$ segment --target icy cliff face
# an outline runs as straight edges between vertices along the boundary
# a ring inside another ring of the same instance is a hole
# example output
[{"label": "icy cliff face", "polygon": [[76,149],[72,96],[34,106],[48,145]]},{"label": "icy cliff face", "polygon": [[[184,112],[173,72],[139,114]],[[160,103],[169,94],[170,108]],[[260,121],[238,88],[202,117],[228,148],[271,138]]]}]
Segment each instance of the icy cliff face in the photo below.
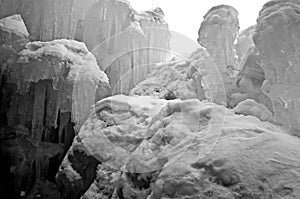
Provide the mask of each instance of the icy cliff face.
[{"label": "icy cliff face", "polygon": [[[269,116],[259,106],[249,109],[245,103],[235,110],[229,110],[222,106],[207,102],[201,102],[195,99],[183,100],[173,100],[155,99],[148,96],[130,97],[119,95],[99,101],[95,106],[94,111],[81,129],[63,162],[57,176],[58,185],[64,190],[64,197],[71,198],[77,198],[86,191],[82,198],[203,198],[269,198],[292,197],[300,194],[299,179],[300,175],[299,162],[294,160],[299,158],[300,140],[279,129],[278,127],[267,122],[262,122],[253,115],[260,116],[265,119]],[[236,115],[235,112],[249,116]],[[83,165],[83,161],[89,163]]]},{"label": "icy cliff face", "polygon": [[108,76],[114,94],[122,93],[127,94],[136,84],[145,79],[148,73],[151,72],[153,64],[166,61],[169,48],[169,44],[170,34],[168,30],[168,25],[163,18],[163,11],[159,8],[149,11],[139,13],[132,9],[128,2],[117,0],[110,1],[102,0],[93,5],[86,18],[84,33],[84,41],[92,52],[96,57],[97,61],[101,68]]},{"label": "icy cliff face", "polygon": [[272,108],[276,118],[277,122],[282,124],[289,129],[300,130],[300,75],[299,58],[300,40],[299,36],[300,26],[300,2],[295,0],[281,1],[283,0],[274,0],[265,4],[262,9],[257,20],[258,24],[253,39],[261,60],[261,68],[263,69],[265,76],[265,80],[262,86],[263,92],[272,100]]},{"label": "icy cliff face", "polygon": [[198,42],[207,49],[213,59],[219,70],[222,75],[225,86],[226,92],[229,97],[234,87],[234,77],[236,72],[233,70],[237,68],[237,58],[234,45],[238,35],[239,30],[238,11],[234,8],[230,6],[224,5],[212,7],[206,14],[198,32]]},{"label": "icy cliff face", "polygon": [[74,38],[78,37],[82,39],[82,36],[79,36],[82,31],[80,27],[82,22],[85,17],[85,13],[96,0],[66,0],[62,1],[58,0],[43,0],[39,1],[33,0],[0,0],[0,18],[6,17],[17,13],[21,15],[24,20],[30,34],[30,40],[48,41],[53,39],[66,38]]},{"label": "icy cliff face", "polygon": [[80,0],[66,0],[62,2],[59,0],[43,0],[41,1],[29,0],[20,1],[16,0],[1,0],[0,18],[19,13],[23,18],[30,35],[30,39],[36,41],[49,41],[62,38],[73,39],[84,42],[90,51],[96,56],[98,63],[108,76],[114,93],[128,93],[138,83],[143,80],[151,70],[153,64],[165,61],[168,53],[170,34],[168,30],[168,25],[163,18],[164,14],[160,8],[156,8],[152,10],[138,13],[130,6],[129,2],[121,0],[90,0],[86,1]]}]

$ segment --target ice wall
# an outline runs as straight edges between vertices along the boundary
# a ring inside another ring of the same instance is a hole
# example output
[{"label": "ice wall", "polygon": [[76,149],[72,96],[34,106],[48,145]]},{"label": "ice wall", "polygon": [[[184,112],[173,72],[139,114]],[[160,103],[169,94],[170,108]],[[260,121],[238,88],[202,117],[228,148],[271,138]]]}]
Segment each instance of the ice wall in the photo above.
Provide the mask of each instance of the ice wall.
[{"label": "ice wall", "polygon": [[150,11],[140,12],[133,10],[128,2],[117,0],[110,1],[102,0],[94,4],[89,11],[85,21],[84,37],[83,41],[87,44],[88,47],[96,57],[101,68],[108,75],[111,87],[114,94],[122,93],[127,94],[138,83],[146,78],[147,74],[151,72],[153,64],[166,61],[167,56],[170,49],[169,44],[170,35],[167,24],[164,19],[164,12],[159,8],[154,9]]},{"label": "ice wall", "polygon": [[202,23],[198,32],[198,42],[207,49],[213,59],[219,70],[222,75],[227,95],[230,96],[234,87],[234,78],[236,74],[237,62],[237,58],[234,45],[238,36],[239,29],[238,12],[236,9],[231,6],[225,5],[220,5],[212,8],[207,12]]},{"label": "ice wall", "polygon": [[257,20],[258,23],[253,37],[255,45],[259,53],[259,58],[261,61],[261,66],[265,75],[265,80],[262,86],[263,92],[272,100],[272,108],[277,122],[282,124],[291,130],[300,131],[300,57],[299,59],[300,41],[299,33],[300,31],[300,2],[296,0],[289,0],[285,1],[281,0],[274,0],[265,4],[262,9]]}]

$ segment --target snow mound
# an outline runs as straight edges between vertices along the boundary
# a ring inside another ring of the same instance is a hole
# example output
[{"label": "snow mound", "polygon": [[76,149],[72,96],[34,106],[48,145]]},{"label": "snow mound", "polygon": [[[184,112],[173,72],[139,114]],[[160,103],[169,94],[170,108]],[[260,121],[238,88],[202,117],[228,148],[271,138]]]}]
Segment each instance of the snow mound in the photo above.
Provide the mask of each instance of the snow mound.
[{"label": "snow mound", "polygon": [[[65,196],[71,195],[73,191],[85,192],[88,186],[92,184],[86,195],[100,195],[105,193],[117,198],[131,198],[135,197],[148,198],[187,198],[223,197],[227,199],[232,198],[266,198],[270,197],[275,198],[297,198],[300,194],[300,162],[296,160],[300,159],[300,140],[274,125],[268,122],[263,122],[255,117],[236,115],[233,110],[229,110],[213,103],[201,102],[197,99],[181,100],[167,100],[141,96],[131,97],[121,95],[103,99],[97,103],[93,112],[83,126],[64,160],[57,177],[62,186],[70,184],[72,188],[64,192]],[[94,162],[86,167],[76,167],[78,159],[84,159],[89,162]],[[97,171],[97,175],[91,176],[86,174]]]}]

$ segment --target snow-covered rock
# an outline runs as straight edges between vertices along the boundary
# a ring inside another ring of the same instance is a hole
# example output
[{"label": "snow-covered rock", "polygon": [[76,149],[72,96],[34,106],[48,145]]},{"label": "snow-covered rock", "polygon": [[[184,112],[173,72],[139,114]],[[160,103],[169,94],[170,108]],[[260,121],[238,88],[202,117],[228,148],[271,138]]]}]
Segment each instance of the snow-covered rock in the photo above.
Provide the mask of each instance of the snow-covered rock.
[{"label": "snow-covered rock", "polygon": [[168,25],[163,18],[163,12],[159,7],[151,11],[142,12],[138,12],[132,9],[130,5],[127,1],[115,0],[101,0],[94,4],[88,13],[85,22],[84,37],[83,41],[96,57],[99,65],[104,72],[108,75],[111,87],[114,94],[118,94],[122,93],[127,94],[138,83],[145,79],[148,73],[152,72],[152,66],[156,63],[165,62],[170,48],[169,45],[170,34],[168,29]]},{"label": "snow-covered rock", "polygon": [[236,73],[235,69],[237,69],[237,56],[235,50],[235,43],[238,37],[239,29],[238,11],[231,6],[225,5],[220,5],[211,8],[204,17],[203,21],[198,32],[198,42],[207,49],[213,59],[219,70],[222,76],[224,83],[226,91],[227,96],[230,96],[235,86],[234,82]]},{"label": "snow-covered rock", "polygon": [[255,45],[259,53],[259,58],[261,61],[261,68],[264,70],[265,80],[262,86],[262,90],[272,101],[271,106],[275,116],[276,121],[282,124],[287,128],[291,130],[296,130],[295,134],[299,135],[300,129],[300,68],[299,61],[300,39],[298,35],[300,30],[300,2],[295,0],[289,0],[285,1],[281,0],[274,0],[265,4],[262,9],[257,20],[258,24],[255,33],[253,37]]},{"label": "snow-covered rock", "polygon": [[[67,186],[72,188],[65,189],[64,196],[73,199],[73,193],[77,193],[77,197],[86,190],[89,185],[91,186],[82,198],[92,198],[96,197],[109,198],[216,198],[296,198],[300,196],[300,186],[299,182],[300,174],[300,140],[278,127],[268,122],[263,122],[253,116],[235,115],[234,111],[209,102],[201,102],[195,99],[183,100],[171,100],[157,99],[147,96],[140,96],[130,97],[119,95],[100,100],[95,106],[94,111],[79,132],[61,166],[57,179],[61,187]],[[92,164],[84,164],[83,161],[88,162]]]}]

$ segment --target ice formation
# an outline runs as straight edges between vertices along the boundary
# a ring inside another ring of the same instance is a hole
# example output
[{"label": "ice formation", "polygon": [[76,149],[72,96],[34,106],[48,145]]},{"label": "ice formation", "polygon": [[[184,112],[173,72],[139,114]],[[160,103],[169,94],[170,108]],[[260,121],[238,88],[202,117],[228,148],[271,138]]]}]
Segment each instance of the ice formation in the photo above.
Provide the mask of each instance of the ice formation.
[{"label": "ice formation", "polygon": [[[91,198],[97,197],[104,198],[184,198],[188,197],[201,198],[215,198],[219,197],[230,198],[253,198],[257,197],[264,198],[293,197],[300,194],[299,174],[300,162],[295,160],[299,159],[300,140],[290,135],[273,124],[262,122],[255,117],[238,115],[222,106],[207,102],[201,102],[195,99],[183,100],[171,100],[157,99],[147,96],[140,96],[130,97],[117,95],[100,101],[95,106],[94,111],[83,126],[64,160],[58,173],[58,180],[61,187],[68,187],[64,192],[65,197],[72,197],[73,193],[79,194],[86,191],[84,197]],[[82,160],[88,162],[87,169],[78,161]]]},{"label": "ice formation", "polygon": [[[77,129],[83,124],[89,113],[89,107],[98,100],[109,95],[110,88],[108,84],[108,79],[105,73],[99,69],[95,58],[87,49],[84,44],[73,40],[54,40],[50,42],[32,42],[27,44],[25,49],[19,53],[16,63],[9,66],[8,73],[7,82],[17,85],[17,93],[23,95],[30,92],[31,86],[40,84],[42,90],[37,90],[37,96],[45,94],[40,103],[45,100],[48,101],[57,101],[54,105],[52,123],[56,126],[58,112],[63,113],[68,112],[72,113],[72,121],[76,123]],[[50,90],[54,92],[59,91],[58,96],[54,95],[52,100],[47,99],[47,79],[50,83]],[[16,104],[13,108],[17,107]],[[33,107],[27,107],[31,109]]]},{"label": "ice formation", "polygon": [[231,6],[225,5],[220,5],[212,8],[206,14],[198,32],[198,42],[207,49],[213,59],[219,70],[222,76],[226,91],[226,95],[229,96],[231,95],[235,87],[234,81],[237,71],[237,57],[235,49],[235,43],[237,39],[239,31],[238,11]]},{"label": "ice formation", "polygon": [[259,57],[261,61],[261,68],[264,70],[265,80],[262,86],[263,92],[271,99],[272,103],[271,105],[277,122],[282,124],[288,129],[297,131],[299,132],[294,132],[299,135],[300,127],[300,83],[299,52],[300,39],[298,34],[300,29],[300,19],[299,15],[300,9],[300,2],[296,0],[290,0],[286,1],[278,0],[274,0],[265,4],[262,9],[257,20],[258,24],[255,33],[253,37],[255,45],[259,53]]},{"label": "ice formation", "polygon": [[84,42],[86,42],[88,47],[96,57],[101,68],[108,75],[111,87],[114,94],[128,94],[131,89],[137,84],[146,78],[146,77],[152,70],[152,66],[156,63],[165,62],[167,58],[170,49],[169,44],[170,34],[168,29],[168,25],[165,21],[163,12],[159,7],[150,11],[140,12],[133,10],[128,2],[117,0],[111,1],[103,0],[97,2],[90,10],[86,18],[84,37]]}]

